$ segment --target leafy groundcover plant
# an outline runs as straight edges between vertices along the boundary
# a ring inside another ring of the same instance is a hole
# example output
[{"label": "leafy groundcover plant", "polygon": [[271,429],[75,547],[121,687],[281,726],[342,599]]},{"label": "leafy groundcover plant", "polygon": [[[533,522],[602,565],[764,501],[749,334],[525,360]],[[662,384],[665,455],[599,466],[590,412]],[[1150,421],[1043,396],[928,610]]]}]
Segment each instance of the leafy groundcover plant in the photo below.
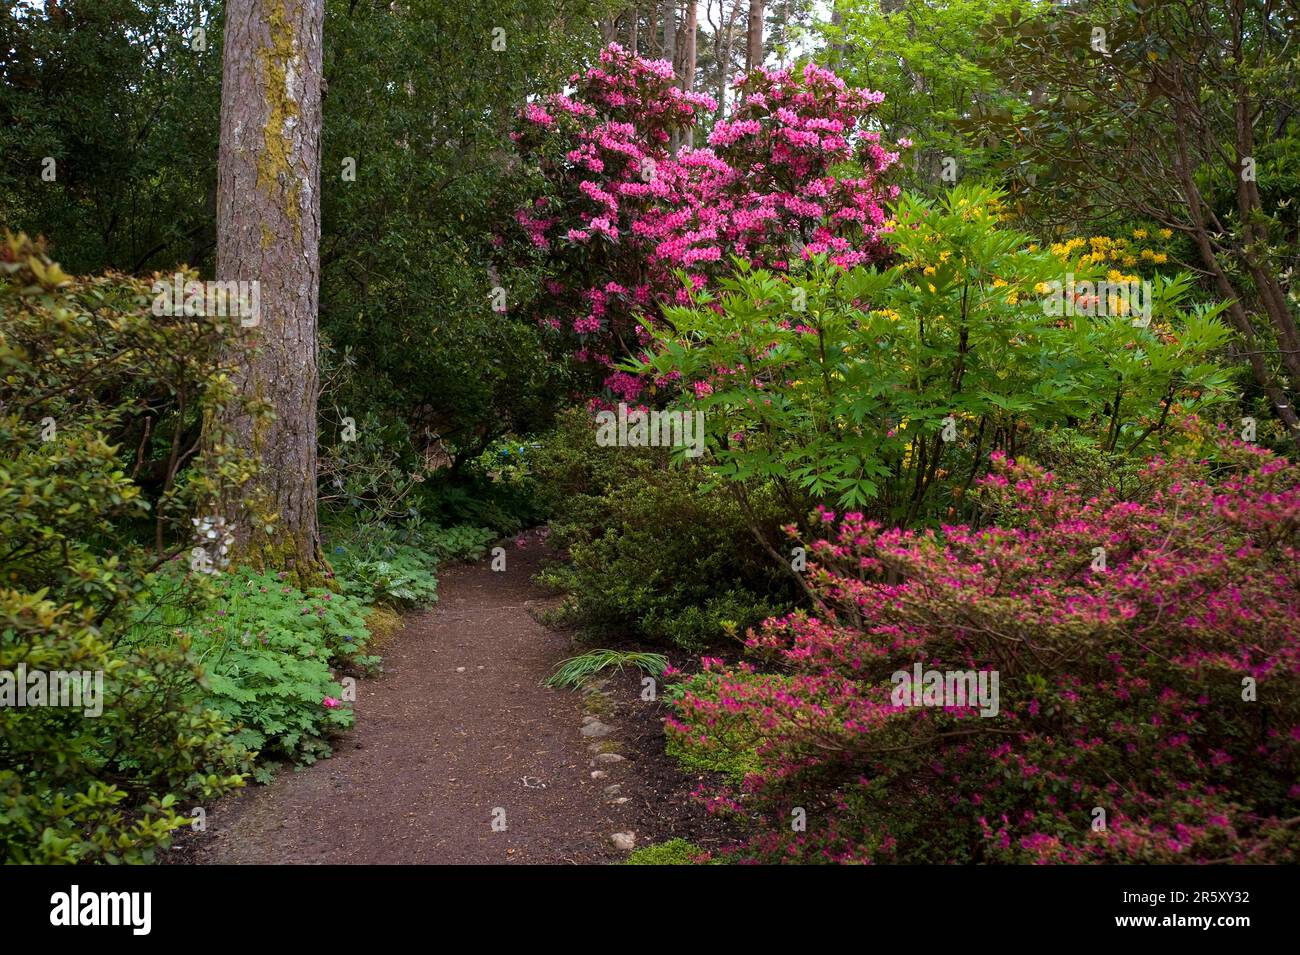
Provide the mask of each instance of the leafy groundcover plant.
[{"label": "leafy groundcover plant", "polygon": [[[888,530],[856,513],[820,515],[827,536],[810,544],[809,582],[821,606],[769,620],[749,634],[748,647],[758,662],[727,666],[715,660],[685,688],[668,731],[675,744],[690,750],[746,749],[759,766],[736,789],[705,795],[715,808],[750,813],[764,827],[738,854],[762,862],[1295,862],[1300,848],[1300,552],[1300,468],[1259,448],[1221,439],[1209,460],[1151,460],[1140,492],[1128,500],[1111,491],[1088,498],[1035,466],[999,456],[978,490],[994,525],[918,531]],[[1000,706],[996,717],[981,717],[973,706],[895,706],[893,674],[921,662],[926,669],[1000,672]]]},{"label": "leafy groundcover plant", "polygon": [[[128,639],[140,645],[186,642],[201,658],[204,705],[230,720],[233,741],[269,759],[285,759],[306,765],[330,754],[329,737],[352,725],[353,716],[340,678],[370,673],[380,659],[364,651],[370,636],[364,617],[366,606],[360,599],[321,588],[303,591],[289,584],[283,574],[242,570],[202,581],[162,574],[155,580],[153,597]],[[257,769],[258,780],[269,780],[270,768],[264,764]],[[172,594],[182,606],[171,608]]]}]

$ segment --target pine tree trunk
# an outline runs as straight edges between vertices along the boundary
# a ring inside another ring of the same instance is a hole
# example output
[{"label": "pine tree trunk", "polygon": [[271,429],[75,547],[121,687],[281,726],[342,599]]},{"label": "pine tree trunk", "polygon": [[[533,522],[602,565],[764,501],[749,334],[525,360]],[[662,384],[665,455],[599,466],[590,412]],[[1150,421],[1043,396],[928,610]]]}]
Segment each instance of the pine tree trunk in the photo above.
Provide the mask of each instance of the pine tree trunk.
[{"label": "pine tree trunk", "polygon": [[764,0],[750,0],[749,8],[746,67],[747,73],[762,65],[764,61],[763,44]]},{"label": "pine tree trunk", "polygon": [[676,38],[676,0],[666,0],[662,4],[663,34],[663,41],[661,49],[661,57],[671,62],[675,60]]},{"label": "pine tree trunk", "polygon": [[234,383],[243,397],[267,404],[274,416],[257,418],[239,409],[223,422],[236,448],[252,454],[261,470],[227,511],[235,510],[235,560],[261,567],[288,570],[299,582],[315,579],[322,565],[316,497],[317,319],[319,276],[322,41],[324,0],[226,0],[217,213],[217,278],[260,283],[259,323],[242,331]]},{"label": "pine tree trunk", "polygon": [[[685,37],[685,48],[683,64],[683,89],[688,92],[694,90],[696,80],[697,62],[697,48],[698,14],[697,0],[687,0],[686,6]],[[694,146],[694,127],[687,131],[686,141],[689,148]]]},{"label": "pine tree trunk", "polygon": [[725,116],[727,87],[730,81],[733,65],[735,29],[740,7],[742,0],[733,0],[732,10],[725,29],[725,41],[722,45],[723,51],[720,58],[721,62],[718,81],[718,109],[717,116],[719,120]]}]

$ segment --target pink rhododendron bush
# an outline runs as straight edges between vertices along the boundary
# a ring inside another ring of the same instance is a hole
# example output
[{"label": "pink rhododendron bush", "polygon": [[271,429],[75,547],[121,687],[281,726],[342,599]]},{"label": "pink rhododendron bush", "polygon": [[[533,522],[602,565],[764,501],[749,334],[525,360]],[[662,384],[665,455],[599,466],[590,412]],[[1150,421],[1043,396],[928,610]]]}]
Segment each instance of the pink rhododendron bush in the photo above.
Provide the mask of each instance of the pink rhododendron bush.
[{"label": "pink rhododendron bush", "polygon": [[874,261],[886,255],[884,202],[898,193],[879,179],[898,159],[865,124],[884,94],[850,88],[832,72],[810,64],[800,71],[758,69],[736,84],[742,98],[728,119],[716,122],[706,143],[674,149],[674,134],[684,143],[716,105],[707,95],[678,90],[669,62],[644,60],[612,44],[600,54],[598,65],[571,77],[572,93],[556,93],[526,106],[515,140],[528,166],[540,175],[539,198],[514,216],[531,246],[542,254],[550,277],[537,304],[539,322],[575,343],[578,358],[601,368],[608,397],[631,402],[641,399],[646,380],[610,368],[616,359],[645,343],[639,317],[657,318],[660,305],[688,302],[687,282],[697,290],[731,267],[732,256],[774,271],[821,253],[843,267]]},{"label": "pink rhododendron bush", "polygon": [[809,544],[807,577],[821,606],[767,621],[747,638],[752,662],[729,667],[716,660],[684,682],[669,732],[673,747],[698,759],[749,767],[742,783],[728,791],[700,793],[717,810],[748,814],[759,830],[738,855],[763,861],[1018,863],[1296,861],[1300,838],[1300,468],[1253,446],[1221,441],[1211,463],[1180,459],[1151,461],[1136,499],[1122,500],[1112,492],[1088,499],[1035,466],[998,456],[980,488],[986,523],[921,531],[886,530],[856,514],[819,514],[826,537]]}]

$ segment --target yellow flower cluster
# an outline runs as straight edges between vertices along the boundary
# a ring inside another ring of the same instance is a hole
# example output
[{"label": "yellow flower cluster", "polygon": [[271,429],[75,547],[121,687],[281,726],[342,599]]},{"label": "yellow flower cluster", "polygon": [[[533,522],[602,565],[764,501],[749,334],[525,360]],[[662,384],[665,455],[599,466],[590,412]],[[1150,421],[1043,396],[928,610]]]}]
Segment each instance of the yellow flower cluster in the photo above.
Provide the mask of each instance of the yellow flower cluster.
[{"label": "yellow flower cluster", "polygon": [[[1160,266],[1168,262],[1168,254],[1148,247],[1140,247],[1140,243],[1149,238],[1151,234],[1145,229],[1135,229],[1132,234],[1132,239],[1120,236],[1075,237],[1059,243],[1053,243],[1050,247],[1051,252],[1064,261],[1078,257],[1083,264],[1112,264],[1128,268],[1135,266],[1140,261]],[[1165,241],[1173,236],[1170,229],[1160,229],[1155,231],[1155,236]]]}]

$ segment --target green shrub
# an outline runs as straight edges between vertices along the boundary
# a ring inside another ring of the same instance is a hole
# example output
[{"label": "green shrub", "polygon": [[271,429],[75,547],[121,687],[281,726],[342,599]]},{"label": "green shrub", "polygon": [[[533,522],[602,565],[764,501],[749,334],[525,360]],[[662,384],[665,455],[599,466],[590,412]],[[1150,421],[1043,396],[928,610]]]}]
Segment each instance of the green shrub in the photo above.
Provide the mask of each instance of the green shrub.
[{"label": "green shrub", "polygon": [[[0,853],[17,862],[149,862],[186,818],[177,811],[183,803],[214,798],[242,784],[252,755],[229,736],[230,725],[204,701],[197,651],[184,636],[161,644],[134,647],[120,640],[156,566],[189,548],[190,518],[222,488],[235,487],[250,473],[248,463],[230,456],[209,456],[198,445],[204,415],[232,399],[220,359],[222,330],[211,318],[150,315],[150,283],[116,275],[73,280],[25,237],[5,235],[0,244],[0,553],[0,671],[85,672],[102,675],[102,713],[90,717],[84,708],[0,705]],[[170,451],[174,444],[189,452],[183,470]]]},{"label": "green shrub", "polygon": [[[704,466],[718,480],[759,488],[776,481],[787,498],[861,511],[891,526],[936,525],[969,508],[969,489],[988,468],[990,451],[1021,455],[1035,436],[1066,428],[1104,453],[1122,452],[1136,460],[1160,447],[1171,430],[1170,407],[1203,413],[1230,402],[1233,374],[1213,359],[1233,334],[1218,317],[1226,306],[1192,302],[1193,275],[1153,276],[1142,303],[1096,286],[1121,280],[1088,256],[1066,261],[999,223],[1000,199],[986,188],[960,185],[935,202],[905,195],[896,205],[897,228],[890,237],[899,263],[888,269],[858,267],[846,271],[822,263],[785,275],[743,266],[714,293],[694,293],[692,305],[667,309],[668,320],[648,330],[655,337],[645,361],[627,361],[624,370],[681,381],[681,410],[703,413],[708,438]],[[1075,282],[1088,294],[1064,303]]]},{"label": "green shrub", "polygon": [[[539,494],[552,514],[550,539],[569,559],[549,566],[538,579],[569,595],[554,620],[575,625],[594,636],[618,636],[696,651],[710,647],[788,606],[794,599],[793,581],[750,534],[745,510],[735,498],[707,488],[698,469],[671,465],[666,449],[597,448],[591,418],[577,410],[564,418],[562,427],[544,441],[534,454],[533,472]],[[773,496],[761,490],[748,498],[749,512],[774,532],[783,513]]]}]

